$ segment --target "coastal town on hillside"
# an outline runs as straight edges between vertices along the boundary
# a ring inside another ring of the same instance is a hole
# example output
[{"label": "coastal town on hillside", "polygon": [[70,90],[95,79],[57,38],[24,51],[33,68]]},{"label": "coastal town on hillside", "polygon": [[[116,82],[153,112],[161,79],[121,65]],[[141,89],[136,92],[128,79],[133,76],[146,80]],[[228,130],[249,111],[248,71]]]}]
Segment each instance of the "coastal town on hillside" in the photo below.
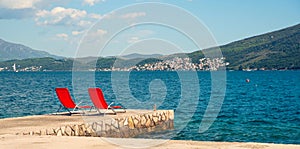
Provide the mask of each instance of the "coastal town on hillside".
[{"label": "coastal town on hillside", "polygon": [[230,63],[224,63],[225,58],[224,57],[211,59],[212,58],[203,58],[199,59],[199,63],[192,63],[192,62],[191,58],[183,58],[175,57],[175,58],[168,60],[166,60],[150,64],[146,63],[147,64],[134,66],[127,68],[117,68],[113,67],[110,69],[99,69],[97,70],[104,71],[198,71],[196,70],[203,71],[214,71],[218,70],[222,67],[224,67]]},{"label": "coastal town on hillside", "polygon": [[[199,59],[199,63],[192,63],[192,62],[191,58],[184,58],[176,57],[174,58],[153,63],[148,63],[141,65],[136,65],[134,66],[121,68],[117,67],[105,68],[101,68],[89,69],[89,71],[214,71],[218,70],[222,67],[228,66],[229,64],[230,63],[226,62],[224,57],[220,58],[203,58]],[[42,67],[44,66],[37,66],[23,67],[17,64],[13,64],[11,67],[7,66],[3,68],[0,68],[0,71],[12,71],[16,72],[31,71],[55,71],[53,70],[47,70]]]}]

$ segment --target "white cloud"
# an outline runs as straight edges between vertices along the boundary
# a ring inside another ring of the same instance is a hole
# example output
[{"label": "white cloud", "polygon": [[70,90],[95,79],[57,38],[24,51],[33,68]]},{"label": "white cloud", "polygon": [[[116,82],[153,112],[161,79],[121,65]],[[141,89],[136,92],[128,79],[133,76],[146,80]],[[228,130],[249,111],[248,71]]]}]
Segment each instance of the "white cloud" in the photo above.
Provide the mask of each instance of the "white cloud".
[{"label": "white cloud", "polygon": [[58,7],[56,7],[49,11],[47,10],[39,10],[36,14],[36,18],[35,20],[38,25],[59,25],[76,26],[85,27],[92,24],[93,19],[97,19],[101,17],[100,15],[96,14],[88,14],[85,10],[81,10],[70,8]]},{"label": "white cloud", "polygon": [[34,18],[36,17],[36,13],[44,8],[48,8],[53,6],[54,4],[57,5],[65,5],[67,4],[69,0],[68,1],[56,0],[0,0],[0,19],[19,19],[30,18]]},{"label": "white cloud", "polygon": [[84,0],[83,3],[85,5],[93,6],[94,5],[99,2],[105,2],[105,0]]},{"label": "white cloud", "polygon": [[129,13],[122,15],[121,14],[121,18],[126,19],[134,19],[138,17],[146,16],[146,13],[144,12],[132,12],[134,13]]},{"label": "white cloud", "polygon": [[130,43],[134,43],[140,40],[140,38],[138,37],[132,37],[126,42]]},{"label": "white cloud", "polygon": [[107,31],[102,29],[98,29],[96,32],[97,37],[98,36],[102,36],[108,33],[107,32]]},{"label": "white cloud", "polygon": [[87,26],[89,26],[93,23],[90,21],[84,20],[80,20],[77,25],[82,27]]},{"label": "white cloud", "polygon": [[103,17],[101,15],[92,13],[93,14],[89,14],[89,17],[93,19],[99,19]]},{"label": "white cloud", "polygon": [[62,34],[56,34],[56,37],[60,38],[64,40],[68,40],[68,35],[64,33],[60,33]]},{"label": "white cloud", "polygon": [[15,9],[22,9],[31,8],[35,8],[35,4],[41,1],[42,0],[1,0],[0,3],[0,8]]},{"label": "white cloud", "polygon": [[93,29],[93,30],[88,32],[85,37],[86,42],[91,43],[89,44],[93,45],[97,43],[101,40],[105,39],[106,37],[104,36],[108,34],[108,31],[103,29]]},{"label": "white cloud", "polygon": [[74,23],[78,23],[77,21],[82,18],[84,18],[87,14],[87,12],[83,10],[79,10],[70,8],[56,7],[51,10],[52,11],[43,10],[39,10],[36,14],[36,22],[40,25],[55,25],[62,24],[71,25]]},{"label": "white cloud", "polygon": [[84,33],[84,31],[72,31],[72,35],[76,36]]}]

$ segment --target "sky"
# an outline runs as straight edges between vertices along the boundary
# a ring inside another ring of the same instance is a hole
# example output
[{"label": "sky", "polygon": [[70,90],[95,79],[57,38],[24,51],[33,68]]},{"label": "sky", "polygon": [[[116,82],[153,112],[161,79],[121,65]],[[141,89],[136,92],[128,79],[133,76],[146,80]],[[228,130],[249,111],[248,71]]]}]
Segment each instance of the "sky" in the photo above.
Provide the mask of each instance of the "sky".
[{"label": "sky", "polygon": [[134,53],[149,54],[167,54],[193,51],[206,48],[217,45],[223,45],[238,40],[295,25],[300,23],[300,0],[226,0],[222,1],[216,0],[158,0],[154,1],[136,0],[0,0],[0,38],[10,42],[22,44],[37,50],[47,51],[52,54],[68,57],[89,56],[108,56]]}]

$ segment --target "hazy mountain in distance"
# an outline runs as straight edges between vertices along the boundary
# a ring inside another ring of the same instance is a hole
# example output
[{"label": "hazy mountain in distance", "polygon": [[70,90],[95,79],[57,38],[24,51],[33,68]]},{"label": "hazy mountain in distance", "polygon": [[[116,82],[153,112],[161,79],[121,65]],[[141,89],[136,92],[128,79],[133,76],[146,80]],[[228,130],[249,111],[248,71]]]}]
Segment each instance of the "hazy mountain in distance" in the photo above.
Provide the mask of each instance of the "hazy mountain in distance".
[{"label": "hazy mountain in distance", "polygon": [[131,59],[144,58],[142,59],[147,58],[157,58],[162,56],[164,55],[158,54],[148,54],[150,55],[145,54],[133,53],[131,54],[119,56],[121,58],[127,59]]},{"label": "hazy mountain in distance", "polygon": [[13,42],[8,42],[4,40],[0,39],[0,61],[4,61],[9,60],[18,59],[36,58],[49,57],[57,59],[63,58],[64,57],[56,56],[44,51],[35,50],[31,48],[21,44],[11,43]]}]

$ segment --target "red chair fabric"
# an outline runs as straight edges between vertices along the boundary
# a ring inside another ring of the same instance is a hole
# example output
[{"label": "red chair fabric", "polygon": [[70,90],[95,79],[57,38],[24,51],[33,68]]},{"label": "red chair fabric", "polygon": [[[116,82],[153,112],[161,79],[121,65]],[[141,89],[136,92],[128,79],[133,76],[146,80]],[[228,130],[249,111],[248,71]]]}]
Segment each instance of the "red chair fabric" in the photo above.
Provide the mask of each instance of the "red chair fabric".
[{"label": "red chair fabric", "polygon": [[112,106],[108,105],[104,97],[102,90],[99,88],[90,88],[88,89],[89,95],[90,97],[95,107],[95,108],[100,109],[112,109],[114,113],[115,112],[117,112],[113,110],[115,109],[121,109],[125,110],[121,112],[126,112],[125,108],[124,108],[121,106]]},{"label": "red chair fabric", "polygon": [[[61,103],[63,106],[65,108],[71,113],[68,109],[73,109],[73,111],[76,109],[87,109],[92,108],[92,106],[84,105],[85,106],[80,106],[76,104],[75,103],[72,98],[68,89],[66,88],[56,88],[55,90],[58,98]],[[60,107],[57,112],[62,108],[63,107]]]},{"label": "red chair fabric", "polygon": [[108,107],[108,105],[105,100],[104,97],[102,90],[99,88],[90,88],[88,89],[89,95],[95,107],[99,109],[107,109]]},{"label": "red chair fabric", "polygon": [[56,89],[56,93],[58,98],[62,104],[65,108],[75,108],[76,106],[76,105],[72,99],[68,89],[66,88],[56,88],[55,91]]}]

